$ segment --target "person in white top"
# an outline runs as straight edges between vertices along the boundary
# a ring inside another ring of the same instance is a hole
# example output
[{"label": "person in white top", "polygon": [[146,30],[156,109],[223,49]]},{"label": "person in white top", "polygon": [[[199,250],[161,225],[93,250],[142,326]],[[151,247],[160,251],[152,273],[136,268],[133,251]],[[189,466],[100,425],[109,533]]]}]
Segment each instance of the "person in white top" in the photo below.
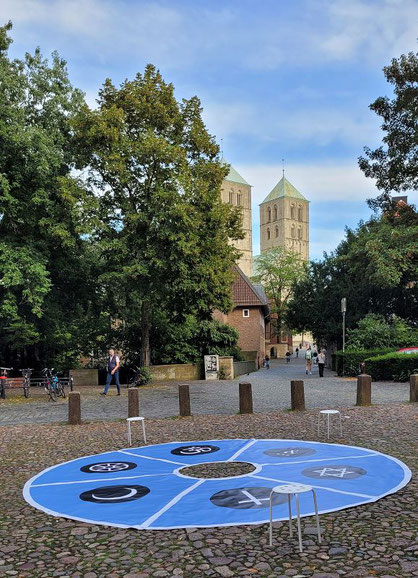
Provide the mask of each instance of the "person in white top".
[{"label": "person in white top", "polygon": [[317,361],[319,370],[319,377],[323,377],[324,375],[324,370],[326,359],[326,358],[323,348],[318,355],[317,357]]},{"label": "person in white top", "polygon": [[106,367],[107,372],[107,376],[106,383],[104,391],[101,395],[106,395],[108,391],[113,377],[114,377],[117,389],[117,395],[120,395],[119,369],[120,365],[120,359],[115,353],[114,349],[109,349],[109,356]]}]

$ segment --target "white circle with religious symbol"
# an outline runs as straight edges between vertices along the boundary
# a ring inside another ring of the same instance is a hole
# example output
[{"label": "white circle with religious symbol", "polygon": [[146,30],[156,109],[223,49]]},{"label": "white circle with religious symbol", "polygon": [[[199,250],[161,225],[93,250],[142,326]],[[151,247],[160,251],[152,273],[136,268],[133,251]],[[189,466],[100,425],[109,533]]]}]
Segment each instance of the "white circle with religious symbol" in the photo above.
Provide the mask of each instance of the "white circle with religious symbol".
[{"label": "white circle with religious symbol", "polygon": [[[287,485],[308,485],[316,491],[319,513],[328,512],[373,502],[399,490],[407,484],[411,477],[410,469],[396,458],[369,449],[343,445],[296,440],[266,439],[224,439],[177,442],[125,449],[80,458],[48,468],[35,476],[24,485],[24,498],[33,506],[51,515],[97,524],[142,529],[161,529],[222,526],[265,523],[269,521],[270,496],[272,500],[273,520],[285,520],[288,516],[288,499],[286,495],[272,492],[273,487]],[[224,477],[209,477],[209,467],[204,478],[205,465],[210,464],[215,467],[217,462],[236,462],[251,464],[252,472]],[[299,493],[299,508],[302,516],[313,516],[312,492]],[[187,476],[187,466],[199,466],[199,478]],[[290,502],[294,516],[296,511],[293,497]]]}]

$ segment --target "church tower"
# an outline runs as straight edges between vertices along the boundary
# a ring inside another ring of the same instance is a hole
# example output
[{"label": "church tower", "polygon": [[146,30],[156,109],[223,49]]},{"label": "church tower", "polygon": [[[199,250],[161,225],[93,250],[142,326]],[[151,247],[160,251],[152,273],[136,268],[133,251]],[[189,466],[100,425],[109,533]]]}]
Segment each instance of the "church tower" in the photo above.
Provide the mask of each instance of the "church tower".
[{"label": "church tower", "polygon": [[246,276],[250,277],[252,274],[252,228],[251,205],[251,187],[239,173],[230,165],[230,170],[227,176],[222,183],[221,190],[222,201],[241,208],[243,218],[242,223],[242,227],[245,237],[240,240],[233,241],[233,245],[241,252],[241,256],[238,261],[237,264]]},{"label": "church tower", "polygon": [[305,261],[309,261],[309,202],[283,175],[281,179],[260,205],[260,247],[261,253],[279,246],[291,249]]}]

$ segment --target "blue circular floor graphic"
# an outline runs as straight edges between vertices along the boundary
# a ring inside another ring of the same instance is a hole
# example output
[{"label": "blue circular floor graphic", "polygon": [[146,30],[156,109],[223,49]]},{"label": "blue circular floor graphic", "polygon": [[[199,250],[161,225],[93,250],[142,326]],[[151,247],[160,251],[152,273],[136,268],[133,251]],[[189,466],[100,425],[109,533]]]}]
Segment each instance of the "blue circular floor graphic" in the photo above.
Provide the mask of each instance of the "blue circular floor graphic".
[{"label": "blue circular floor graphic", "polygon": [[[95,524],[142,529],[169,529],[191,527],[208,527],[264,523],[269,521],[269,498],[272,486],[294,482],[308,484],[316,490],[319,513],[330,512],[375,501],[404,487],[412,477],[409,468],[397,459],[369,449],[343,445],[294,440],[268,439],[226,439],[189,442],[177,442],[126,449],[80,458],[51,467],[38,474],[26,483],[23,491],[24,497],[31,505],[49,514]],[[187,476],[186,466],[216,462],[248,462],[255,468],[249,474],[220,478],[199,478]],[[275,495],[273,503],[273,516],[275,521],[287,519],[287,496]],[[301,516],[313,515],[312,493],[300,494]]]}]

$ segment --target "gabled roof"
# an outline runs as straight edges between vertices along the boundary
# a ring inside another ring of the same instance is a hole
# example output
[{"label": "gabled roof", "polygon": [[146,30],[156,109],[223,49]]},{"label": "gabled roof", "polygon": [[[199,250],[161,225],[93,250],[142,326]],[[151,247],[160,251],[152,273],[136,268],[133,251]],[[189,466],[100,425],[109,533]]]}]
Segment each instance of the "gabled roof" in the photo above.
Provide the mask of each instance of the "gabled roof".
[{"label": "gabled roof", "polygon": [[[246,182],[244,178],[231,166],[233,165],[229,165],[230,169],[228,174],[225,178],[225,180],[245,185],[250,186],[248,182]],[[222,157],[221,162],[223,164],[229,164]]]},{"label": "gabled roof", "polygon": [[283,176],[280,180],[261,204],[283,197],[289,197],[307,201],[307,200],[287,179]]},{"label": "gabled roof", "polygon": [[238,266],[234,266],[236,277],[232,285],[232,296],[235,307],[242,307],[255,306],[262,307],[265,315],[269,315],[269,301],[261,285],[254,285]]}]

